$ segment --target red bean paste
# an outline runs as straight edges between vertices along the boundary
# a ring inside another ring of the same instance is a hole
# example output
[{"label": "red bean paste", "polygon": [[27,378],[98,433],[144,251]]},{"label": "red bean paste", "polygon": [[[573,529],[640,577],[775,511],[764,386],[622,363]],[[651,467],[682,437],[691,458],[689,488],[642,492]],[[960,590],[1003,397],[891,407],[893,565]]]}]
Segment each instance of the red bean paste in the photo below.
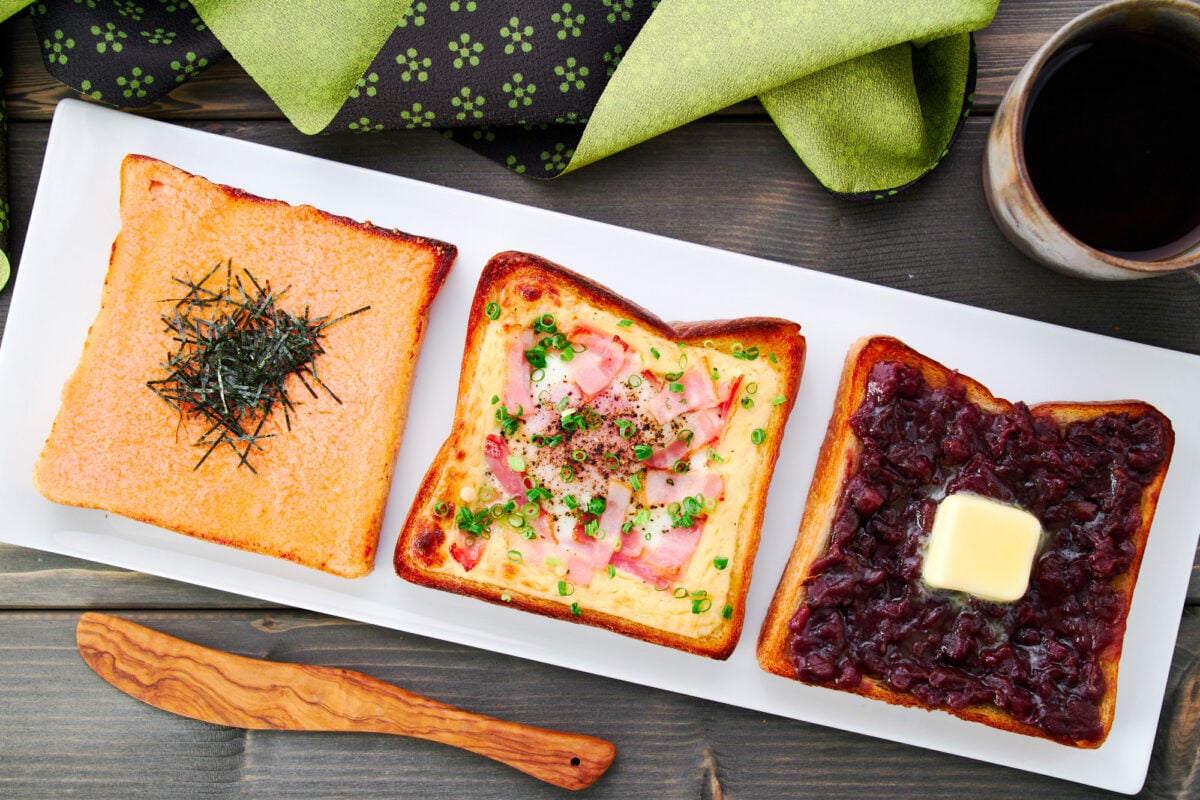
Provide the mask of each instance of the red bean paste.
[{"label": "red bean paste", "polygon": [[[931,707],[958,709],[987,703],[1061,741],[1097,741],[1104,735],[1098,708],[1106,688],[1099,658],[1110,645],[1118,651],[1125,627],[1126,597],[1112,587],[1112,578],[1128,570],[1135,558],[1141,494],[1169,453],[1171,439],[1169,422],[1155,411],[1141,415],[1111,414],[1063,426],[1019,403],[1008,413],[990,413],[967,401],[963,384],[953,377],[946,388],[931,389],[917,369],[898,363],[881,363],[871,371],[865,400],[849,421],[863,448],[861,461],[843,489],[827,552],[810,566],[806,601],[789,623],[788,655],[800,679],[852,689],[868,676]],[[939,498],[954,492],[971,492],[1028,509],[1042,521],[1043,537],[1026,594],[1014,603],[992,603],[958,592],[931,590],[920,581],[923,553]]]}]

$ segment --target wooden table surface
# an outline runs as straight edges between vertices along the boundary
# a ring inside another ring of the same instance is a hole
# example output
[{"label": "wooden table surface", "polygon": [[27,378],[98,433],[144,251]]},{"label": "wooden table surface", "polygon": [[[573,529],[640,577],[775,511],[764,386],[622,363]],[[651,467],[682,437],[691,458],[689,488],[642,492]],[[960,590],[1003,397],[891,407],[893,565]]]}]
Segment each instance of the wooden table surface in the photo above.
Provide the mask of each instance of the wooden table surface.
[{"label": "wooden table surface", "polygon": [[[1026,798],[1093,798],[1109,794],[1063,781],[490,653],[36,551],[0,545],[0,796],[7,797],[431,797],[555,797],[567,794],[493,762],[436,744],[368,734],[295,734],[236,730],[174,716],[135,702],[100,681],[81,661],[74,644],[74,627],[82,610],[105,609],[189,640],[247,655],[351,668],[462,707],[527,723],[588,733],[615,742],[619,759],[585,795],[600,798],[871,798],[883,796]],[[1053,31],[1094,1],[1003,2],[992,25],[978,35],[979,77],[974,111],[945,163],[913,189],[883,203],[846,203],[828,195],[799,162],[757,104],[748,101],[550,183],[517,176],[431,132],[309,137],[296,132],[237,65],[224,61],[143,114],[203,130],[860,280],[1189,353],[1200,353],[1200,285],[1185,275],[1127,284],[1090,283],[1053,274],[1022,257],[994,227],[981,192],[980,163],[991,115],[1017,69]],[[7,76],[14,259],[18,266],[55,102],[75,94],[47,75],[26,14],[0,25],[0,64]],[[1200,573],[1194,565],[1149,775],[1141,797],[1200,798]],[[0,327],[5,322],[12,285],[0,292]]]}]

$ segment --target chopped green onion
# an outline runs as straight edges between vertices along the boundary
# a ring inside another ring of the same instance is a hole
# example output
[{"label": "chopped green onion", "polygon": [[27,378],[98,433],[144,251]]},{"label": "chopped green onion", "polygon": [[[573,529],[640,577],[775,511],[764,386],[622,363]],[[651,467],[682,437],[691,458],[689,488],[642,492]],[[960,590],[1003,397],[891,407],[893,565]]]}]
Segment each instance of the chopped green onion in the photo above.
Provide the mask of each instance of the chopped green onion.
[{"label": "chopped green onion", "polygon": [[664,374],[665,380],[670,381],[676,381],[680,380],[683,374],[682,370],[677,372],[672,372]]},{"label": "chopped green onion", "polygon": [[674,393],[684,393],[684,387],[682,383],[677,381],[673,381],[669,383],[669,390]]},{"label": "chopped green onion", "polygon": [[[650,511],[646,508],[642,508],[635,514],[634,521],[635,525],[643,526],[649,522],[650,518]],[[646,538],[650,538],[648,533]]]},{"label": "chopped green onion", "polygon": [[740,403],[744,408],[750,408],[754,407],[755,403],[753,398],[747,395],[741,398]]},{"label": "chopped green onion", "polygon": [[615,577],[615,566],[611,563],[607,565],[607,573],[609,578]]},{"label": "chopped green onion", "polygon": [[629,376],[626,383],[629,388],[638,388],[643,382],[643,378],[639,375],[635,374]]},{"label": "chopped green onion", "polygon": [[713,559],[713,564],[715,568],[719,570],[723,570],[727,568],[729,559],[726,557],[719,557]]},{"label": "chopped green onion", "polygon": [[510,527],[518,530],[525,527],[527,523],[524,517],[519,514],[509,514],[506,520]]},{"label": "chopped green onion", "polygon": [[571,612],[574,616],[581,616],[582,612],[581,608],[577,600],[571,604],[570,608]]},{"label": "chopped green onion", "polygon": [[692,600],[691,609],[693,614],[699,614],[708,611],[712,605],[711,599],[707,597],[700,597]]},{"label": "chopped green onion", "polygon": [[655,348],[651,346],[650,351],[652,355],[655,359],[659,359],[660,355],[659,351]]},{"label": "chopped green onion", "polygon": [[640,444],[634,446],[634,455],[637,460],[648,460],[653,454],[653,448],[648,445]]},{"label": "chopped green onion", "polygon": [[534,367],[544,369],[546,366],[546,349],[540,346],[535,347],[524,351],[525,360]]},{"label": "chopped green onion", "polygon": [[757,393],[758,387],[757,382],[750,382],[746,387],[746,392],[752,395]]},{"label": "chopped green onion", "polygon": [[491,521],[488,509],[483,509],[478,512],[472,512],[464,506],[459,508],[456,517],[456,524],[459,530],[473,536],[478,536],[490,532]]},{"label": "chopped green onion", "polygon": [[555,316],[551,313],[546,313],[536,319],[533,326],[536,333],[555,333],[557,329],[555,322]]},{"label": "chopped green onion", "polygon": [[584,534],[592,538],[603,538],[603,532],[600,530],[598,521],[594,519],[584,524]]},{"label": "chopped green onion", "polygon": [[733,607],[727,603],[723,608],[721,614],[722,617],[727,620],[731,619],[733,612]]},{"label": "chopped green onion", "polygon": [[622,534],[628,534],[632,530],[633,526],[633,521],[626,521],[621,525],[621,530]]},{"label": "chopped green onion", "polygon": [[622,438],[628,439],[632,437],[636,429],[636,424],[630,420],[620,419],[614,420],[614,422]]},{"label": "chopped green onion", "polygon": [[673,472],[677,474],[682,474],[690,470],[690,464],[682,459],[677,459],[674,463],[672,467]]},{"label": "chopped green onion", "polygon": [[602,457],[606,464],[614,468],[620,464],[619,457],[614,453],[610,451],[606,451]]},{"label": "chopped green onion", "polygon": [[507,459],[508,466],[515,472],[524,472],[526,468],[526,464],[524,459],[521,455],[509,455]]},{"label": "chopped green onion", "polygon": [[627,328],[632,326],[633,322],[628,319],[622,319],[617,323],[619,327]]},{"label": "chopped green onion", "polygon": [[441,518],[449,516],[452,513],[454,509],[453,505],[445,501],[438,501],[433,505],[432,512],[435,516]]},{"label": "chopped green onion", "polygon": [[538,516],[541,511],[541,505],[535,502],[529,502],[521,506],[521,515],[528,519],[532,519]]},{"label": "chopped green onion", "polygon": [[498,403],[500,399],[498,395],[493,395],[491,399],[491,404],[495,405],[496,404]]},{"label": "chopped green onion", "polygon": [[536,383],[537,382],[541,382],[545,377],[545,370],[541,368],[537,368],[531,372],[531,381]]},{"label": "chopped green onion", "polygon": [[500,423],[502,432],[507,435],[513,434],[516,430],[521,420],[523,412],[523,407],[519,405],[515,414],[511,414],[505,406],[501,405],[496,409],[495,416],[496,420]]},{"label": "chopped green onion", "polygon": [[717,368],[713,367],[710,371],[710,376],[713,381],[719,380],[719,372]]},{"label": "chopped green onion", "polygon": [[702,346],[707,349],[715,349],[716,345],[715,341],[711,339],[708,339],[704,341]]},{"label": "chopped green onion", "polygon": [[556,566],[560,564],[560,559],[554,556],[550,556],[545,558],[543,563],[547,566]]},{"label": "chopped green onion", "polygon": [[688,596],[688,592],[686,588],[682,587],[677,587],[673,592],[673,596],[678,599],[684,598]]},{"label": "chopped green onion", "polygon": [[500,596],[501,600],[506,603],[511,601],[511,594],[507,592],[503,592]]},{"label": "chopped green onion", "polygon": [[588,511],[596,516],[602,515],[606,507],[606,502],[604,498],[598,497],[592,497],[588,503]]},{"label": "chopped green onion", "polygon": [[571,510],[577,509],[579,504],[577,498],[572,494],[568,493],[563,495],[562,499],[565,505]]},{"label": "chopped green onion", "polygon": [[642,484],[640,476],[637,472],[630,475],[630,483],[633,490],[636,491],[640,490],[642,488]]},{"label": "chopped green onion", "polygon": [[552,498],[552,493],[543,487],[535,486],[527,489],[525,493],[526,499],[530,502],[538,502]]},{"label": "chopped green onion", "polygon": [[574,592],[575,588],[573,584],[564,580],[559,580],[557,586],[557,591],[560,596],[571,596]]},{"label": "chopped green onion", "polygon": [[752,431],[751,440],[755,445],[760,445],[765,441],[766,435],[765,429],[757,428]]},{"label": "chopped green onion", "polygon": [[774,364],[778,364],[778,360],[775,354],[773,352],[769,354],[769,360]]},{"label": "chopped green onion", "polygon": [[786,401],[786,397],[782,394],[774,397],[771,401],[772,405],[778,406],[784,404]]},{"label": "chopped green onion", "polygon": [[690,443],[694,436],[694,432],[686,428],[679,431],[676,438],[685,443]]},{"label": "chopped green onion", "polygon": [[507,550],[507,556],[508,560],[514,563],[520,563],[524,559],[522,554],[519,550],[513,549]]},{"label": "chopped green onion", "polygon": [[527,539],[532,540],[537,538],[537,533],[531,527],[527,527],[522,533],[523,537]]},{"label": "chopped green onion", "polygon": [[565,482],[569,483],[573,481],[575,477],[575,471],[571,465],[565,465],[560,468],[560,478]]},{"label": "chopped green onion", "polygon": [[587,460],[587,452],[581,449],[577,449],[572,452],[571,456],[574,461],[578,462],[582,462]]},{"label": "chopped green onion", "polygon": [[489,319],[496,320],[500,316],[501,308],[499,304],[493,301],[488,303],[485,307],[485,314]]},{"label": "chopped green onion", "polygon": [[569,406],[570,402],[569,396],[564,396],[557,402],[556,406],[556,410],[560,412],[564,410]]},{"label": "chopped green onion", "polygon": [[708,451],[708,459],[717,463],[724,463],[725,459],[714,449],[710,448]]}]

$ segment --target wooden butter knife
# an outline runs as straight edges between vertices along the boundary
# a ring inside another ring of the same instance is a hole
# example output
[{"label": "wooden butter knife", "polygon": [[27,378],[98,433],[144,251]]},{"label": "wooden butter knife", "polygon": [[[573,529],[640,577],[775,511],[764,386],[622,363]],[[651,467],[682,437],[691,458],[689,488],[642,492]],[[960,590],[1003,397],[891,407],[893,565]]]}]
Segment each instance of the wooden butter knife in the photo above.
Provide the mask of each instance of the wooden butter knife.
[{"label": "wooden butter knife", "polygon": [[77,626],[77,643],[84,661],[104,679],[120,690],[155,707],[195,719],[244,729],[373,732],[401,735],[444,743],[491,758],[549,783],[574,790],[590,786],[607,770],[617,753],[613,744],[593,737],[532,727],[472,713],[423,697],[357,672],[336,668],[264,661],[206,648],[106,614],[84,613]]}]

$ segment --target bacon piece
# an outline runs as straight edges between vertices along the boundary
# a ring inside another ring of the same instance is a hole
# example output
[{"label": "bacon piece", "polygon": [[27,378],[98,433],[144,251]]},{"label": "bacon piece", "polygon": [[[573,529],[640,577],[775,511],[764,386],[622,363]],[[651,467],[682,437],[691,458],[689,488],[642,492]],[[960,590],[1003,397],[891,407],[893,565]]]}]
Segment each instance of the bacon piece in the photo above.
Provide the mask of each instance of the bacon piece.
[{"label": "bacon piece", "polygon": [[621,549],[613,556],[619,555],[631,559],[635,559],[640,555],[644,548],[646,543],[643,530],[635,526],[627,533],[621,533]]},{"label": "bacon piece", "polygon": [[676,461],[686,456],[688,452],[689,445],[680,440],[676,439],[669,444],[665,449],[655,451],[645,463],[650,467],[663,470],[671,470]]},{"label": "bacon piece", "polygon": [[525,489],[522,476],[509,466],[508,459],[511,453],[507,443],[499,436],[495,434],[489,434],[485,439],[483,451],[484,460],[502,488],[509,496],[515,496],[524,493]]},{"label": "bacon piece", "polygon": [[[650,411],[662,425],[684,413],[715,407],[720,403],[712,379],[703,369],[694,367],[686,370],[678,381],[666,381],[657,395],[650,399],[647,406]],[[672,383],[679,383],[683,392],[672,391]]]},{"label": "bacon piece", "polygon": [[695,469],[680,474],[648,469],[644,484],[645,499],[648,505],[660,505],[675,502],[681,502],[685,498],[703,494],[705,498],[717,499],[721,497],[723,492],[723,480],[720,475],[702,470]]},{"label": "bacon piece", "polygon": [[599,520],[599,528],[615,543],[621,532],[621,527],[624,522],[632,496],[630,488],[620,481],[608,480],[605,509]]},{"label": "bacon piece", "polygon": [[523,412],[530,412],[534,404],[531,393],[531,366],[525,358],[525,351],[533,347],[533,333],[527,329],[510,342],[507,355],[508,377],[505,387],[503,403],[510,414],[517,415],[519,407]]},{"label": "bacon piece", "polygon": [[685,442],[679,439],[674,440],[663,450],[655,451],[647,462],[648,466],[661,469],[671,469],[676,461],[704,446],[716,440],[724,428],[725,420],[715,407],[694,412],[679,418],[686,429],[691,431],[693,435],[689,441]]},{"label": "bacon piece", "polygon": [[614,554],[610,562],[616,567],[638,577],[655,587],[666,588],[680,579],[698,546],[702,524],[698,523],[692,527],[671,529],[658,536],[653,544],[645,548],[636,559],[623,551]]},{"label": "bacon piece", "polygon": [[573,344],[581,345],[586,349],[575,354],[571,361],[564,363],[564,369],[568,378],[576,384],[586,397],[594,396],[610,385],[613,379],[625,365],[628,345],[616,335],[605,335],[585,327],[579,327],[570,337]]},{"label": "bacon piece", "polygon": [[719,392],[721,399],[720,414],[724,419],[728,419],[730,408],[731,408],[744,377],[743,375],[739,375],[721,388]]},{"label": "bacon piece", "polygon": [[484,541],[481,537],[462,534],[450,544],[449,551],[452,558],[460,564],[464,570],[469,571],[473,569],[481,559],[484,547]]},{"label": "bacon piece", "polygon": [[621,482],[609,480],[607,487],[606,507],[598,522],[598,529],[604,535],[590,536],[585,533],[582,523],[576,526],[572,543],[566,546],[573,556],[567,561],[572,581],[581,586],[587,586],[595,572],[607,565],[622,542],[621,526],[624,522],[632,496],[631,490]]}]

